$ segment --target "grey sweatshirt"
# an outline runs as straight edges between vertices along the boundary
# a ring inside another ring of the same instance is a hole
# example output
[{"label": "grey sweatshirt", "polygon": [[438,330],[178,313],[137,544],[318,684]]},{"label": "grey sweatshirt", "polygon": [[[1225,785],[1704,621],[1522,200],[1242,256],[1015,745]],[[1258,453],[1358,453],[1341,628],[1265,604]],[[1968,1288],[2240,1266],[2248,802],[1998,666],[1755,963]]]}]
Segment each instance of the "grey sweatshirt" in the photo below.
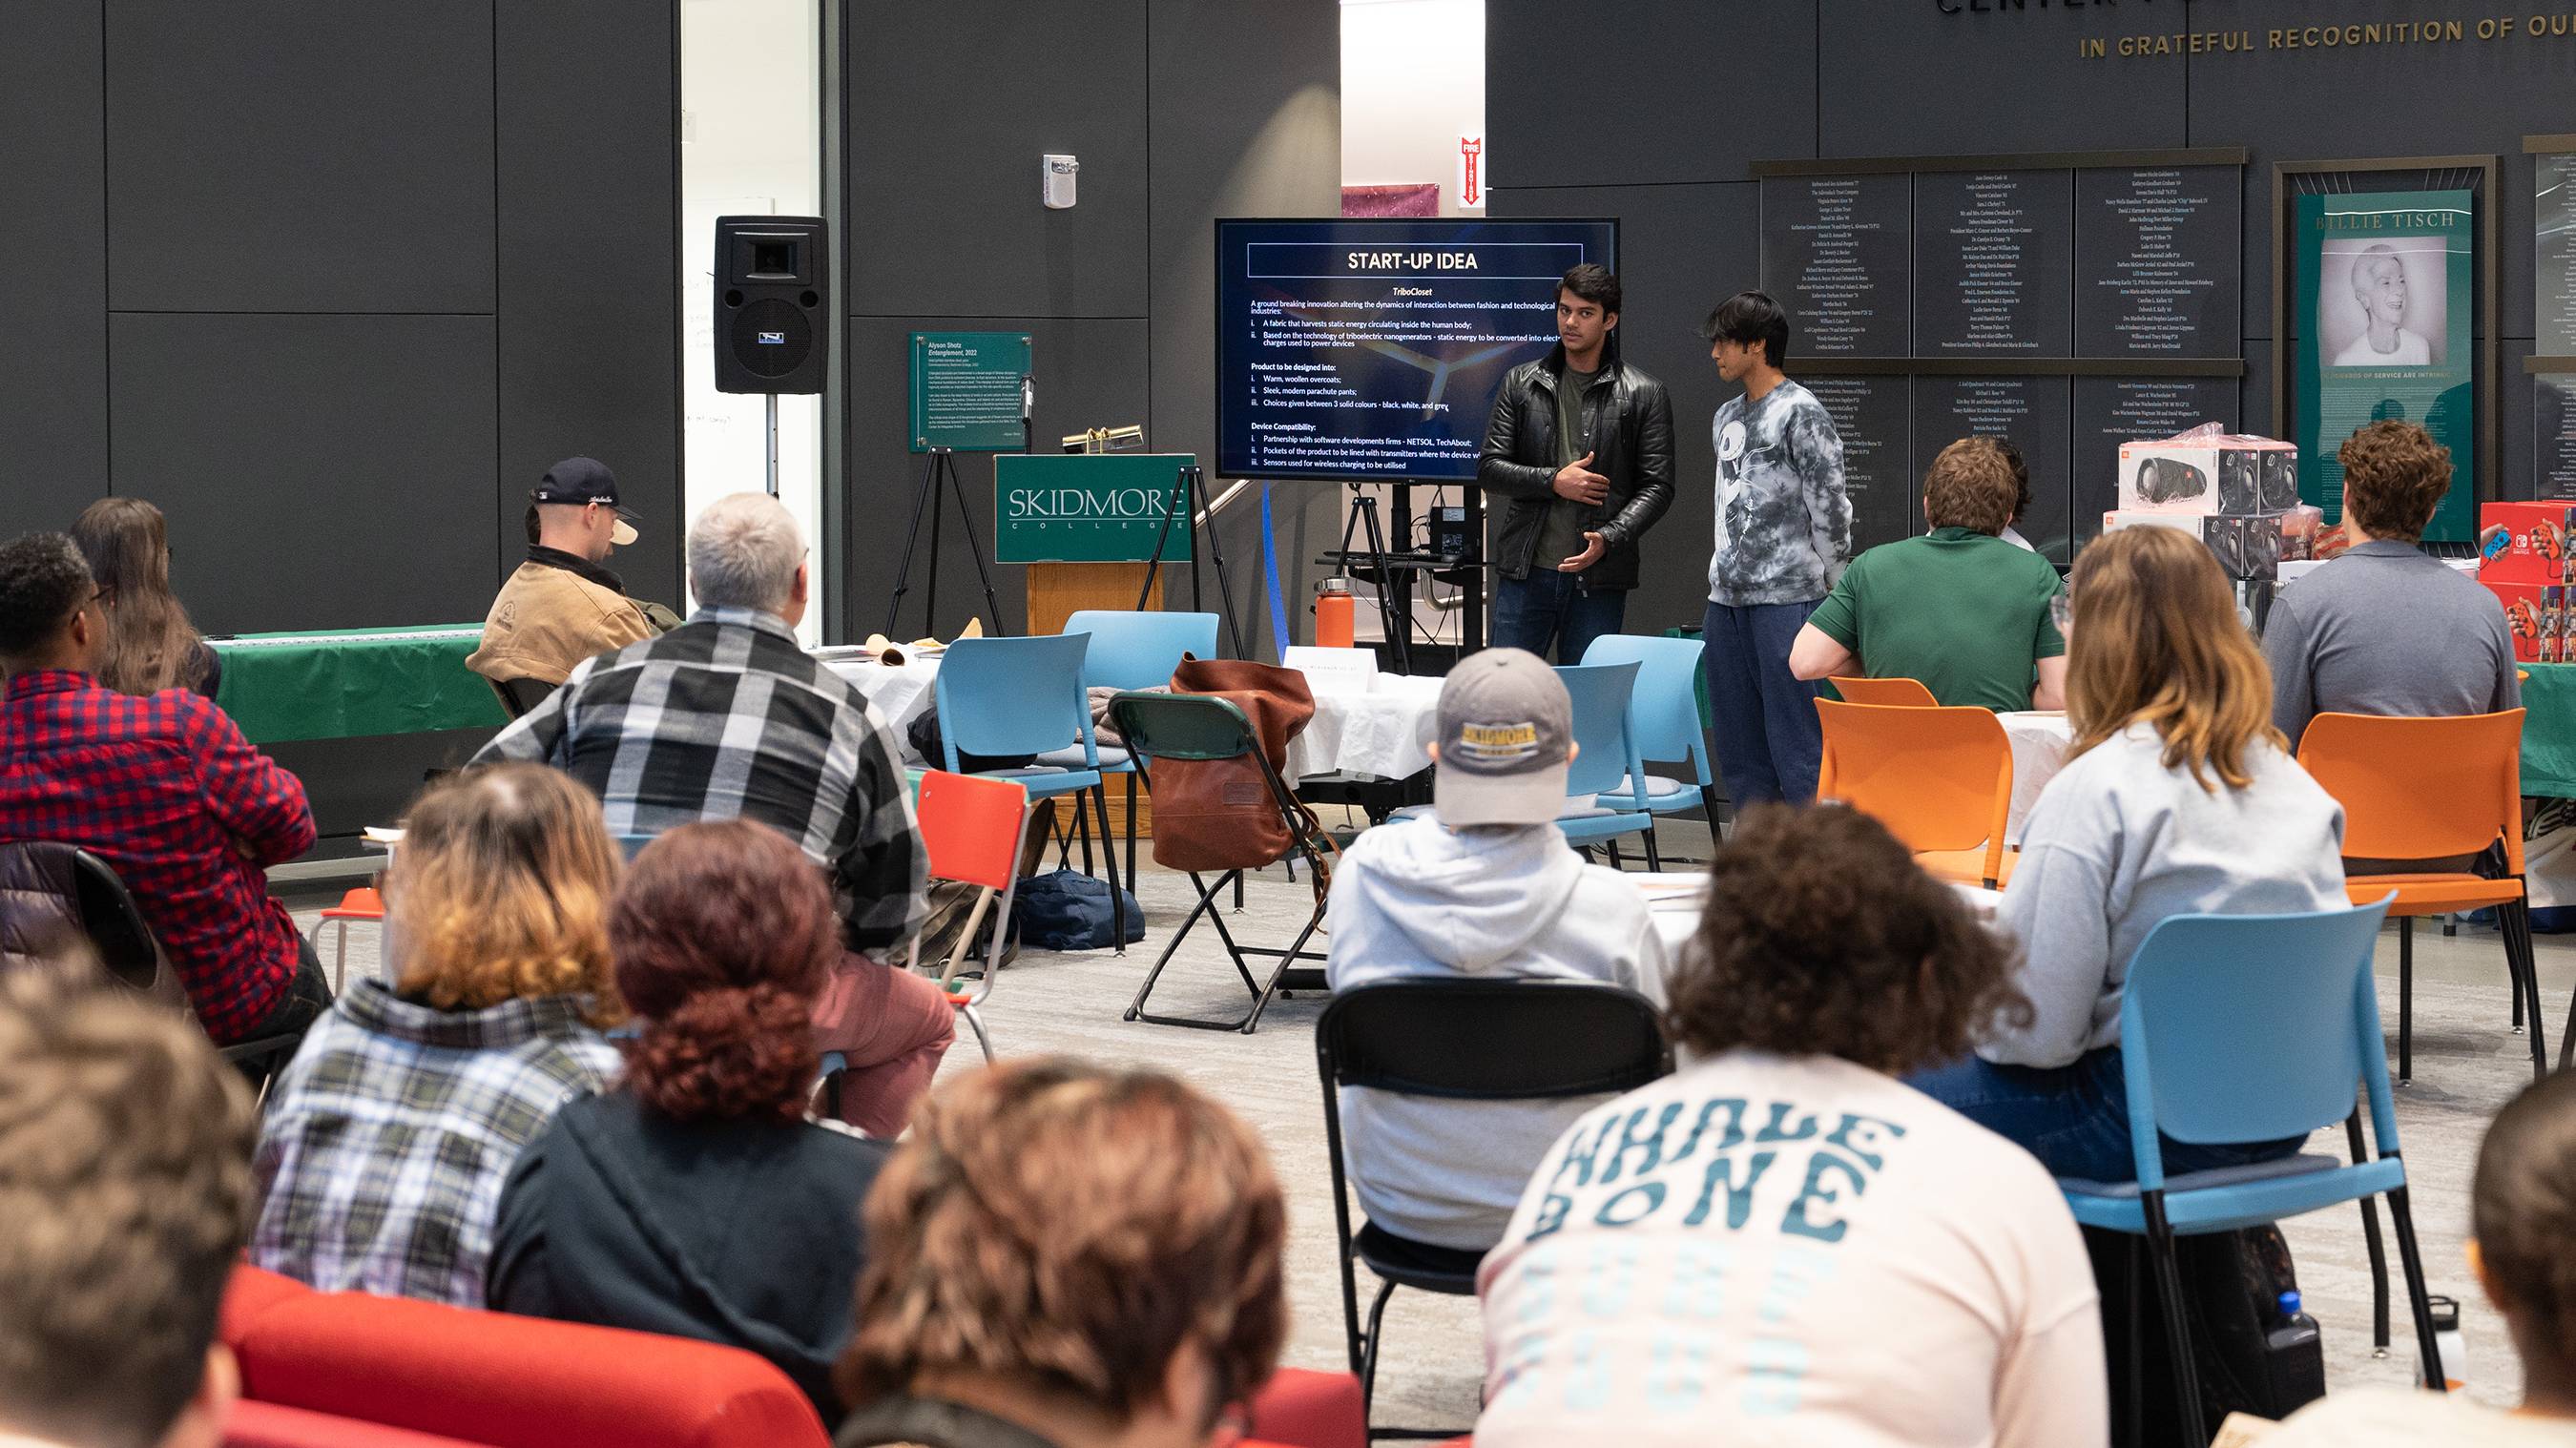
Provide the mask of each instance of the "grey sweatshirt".
[{"label": "grey sweatshirt", "polygon": [[[1617,871],[1584,863],[1554,825],[1453,830],[1428,818],[1381,825],[1362,834],[1335,869],[1328,907],[1328,981],[1335,991],[1392,979],[1429,977],[1589,979],[1627,986],[1661,1003],[1666,957],[1643,894]],[[1566,1127],[1608,1096],[1529,1102],[1457,1102],[1354,1089],[1340,1094],[1347,1162],[1364,1213],[1384,1230],[1433,1245],[1479,1251],[1499,1242],[1532,1171]]]},{"label": "grey sweatshirt", "polygon": [[2026,951],[2020,982],[2036,1013],[2028,1030],[1987,1040],[1977,1054],[1994,1063],[2057,1068],[2119,1041],[2119,1016],[2129,961],[2150,931],[2169,916],[2187,913],[2253,914],[2314,911],[2346,905],[2341,855],[2342,809],[2288,755],[2260,740],[2247,750],[2252,783],[2235,791],[2210,774],[2215,791],[2203,790],[2186,769],[2168,770],[2162,762],[2162,740],[2151,727],[2138,723],[2074,760],[2046,785],[2030,814],[2019,863],[1998,907],[1998,925],[2016,936]]}]

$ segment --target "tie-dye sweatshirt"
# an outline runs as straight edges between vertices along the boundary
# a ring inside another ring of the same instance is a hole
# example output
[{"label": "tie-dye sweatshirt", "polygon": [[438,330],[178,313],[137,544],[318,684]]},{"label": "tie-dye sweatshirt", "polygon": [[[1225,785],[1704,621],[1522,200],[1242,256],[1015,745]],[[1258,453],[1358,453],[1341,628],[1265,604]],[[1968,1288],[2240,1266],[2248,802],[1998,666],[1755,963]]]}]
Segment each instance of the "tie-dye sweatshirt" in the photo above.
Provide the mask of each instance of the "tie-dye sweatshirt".
[{"label": "tie-dye sweatshirt", "polygon": [[1710,602],[1737,607],[1818,601],[1830,591],[1850,555],[1851,510],[1844,487],[1841,440],[1826,407],[1798,383],[1784,380],[1757,402],[1739,395],[1720,406],[1712,422],[1716,456],[1714,550],[1709,569]]}]

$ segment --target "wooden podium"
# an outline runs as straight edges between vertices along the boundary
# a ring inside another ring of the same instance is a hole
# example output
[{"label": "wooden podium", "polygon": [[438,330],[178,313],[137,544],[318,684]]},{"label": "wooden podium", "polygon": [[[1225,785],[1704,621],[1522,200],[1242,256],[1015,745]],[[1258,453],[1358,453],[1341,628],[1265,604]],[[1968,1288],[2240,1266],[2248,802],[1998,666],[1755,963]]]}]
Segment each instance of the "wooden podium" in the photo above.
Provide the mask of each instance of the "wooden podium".
[{"label": "wooden podium", "polygon": [[[1027,634],[1058,634],[1071,614],[1084,609],[1134,611],[1145,588],[1150,560],[1179,469],[1196,461],[1190,454],[998,454],[996,457],[996,562],[1027,565]],[[1164,542],[1164,566],[1146,597],[1146,609],[1160,609],[1172,564],[1187,565],[1194,540],[1187,518],[1174,518]],[[1123,822],[1133,775],[1106,776],[1113,826]],[[1151,836],[1148,796],[1137,798],[1137,835]],[[1060,818],[1071,825],[1069,797],[1057,801]]]}]

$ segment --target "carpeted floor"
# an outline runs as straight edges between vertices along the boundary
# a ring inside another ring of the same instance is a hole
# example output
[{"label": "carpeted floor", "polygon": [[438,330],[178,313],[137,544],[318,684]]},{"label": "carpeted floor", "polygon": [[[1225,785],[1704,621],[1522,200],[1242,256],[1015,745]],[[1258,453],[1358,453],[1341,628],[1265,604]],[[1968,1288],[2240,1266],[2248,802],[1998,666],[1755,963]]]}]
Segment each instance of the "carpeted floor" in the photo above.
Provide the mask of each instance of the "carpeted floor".
[{"label": "carpeted floor", "polygon": [[[1003,973],[985,1013],[997,1051],[1006,1056],[1058,1052],[1169,1069],[1239,1110],[1269,1142],[1290,1198],[1289,1284],[1295,1319],[1287,1361],[1314,1369],[1344,1367],[1342,1317],[1312,1031],[1320,998],[1279,1000],[1253,1036],[1124,1023],[1119,1016],[1191,898],[1187,877],[1148,867],[1139,891],[1148,915],[1147,940],[1123,955],[1026,953]],[[2403,1140],[2432,1290],[2461,1299],[2473,1393],[2488,1402],[2515,1402],[2520,1378],[2499,1320],[2478,1298],[2461,1257],[2474,1155],[2487,1118],[2531,1077],[2524,1037],[2509,1033],[2501,949],[2494,931],[2464,929],[2452,940],[2430,926],[2417,932],[2415,1082],[2397,1093]],[[1483,1354],[1474,1302],[1400,1291],[1389,1310],[1377,1422],[1464,1429],[1476,1412]],[[2309,1309],[2322,1325],[2331,1386],[2407,1382],[2415,1368],[2401,1288],[2391,1354],[2377,1360],[2370,1349],[2370,1278],[2357,1211],[2344,1207],[2286,1224]],[[1238,1014],[1245,994],[1204,925],[1185,945],[1154,998],[1157,1013]],[[1285,944],[1312,899],[1307,886],[1273,871],[1250,881],[1245,912],[1227,918],[1245,943]],[[2576,974],[2576,945],[2542,937],[2538,946],[2552,1053]],[[2396,1003],[2396,937],[2392,926],[2380,943],[2381,997],[2393,1034]],[[1705,854],[1703,828],[1666,826],[1665,847],[1672,854]],[[942,1077],[980,1065],[971,1037],[962,1032]],[[352,932],[351,968],[374,968],[373,931]],[[290,900],[308,929],[323,897]],[[2339,1134],[2317,1148],[2341,1152]]]}]

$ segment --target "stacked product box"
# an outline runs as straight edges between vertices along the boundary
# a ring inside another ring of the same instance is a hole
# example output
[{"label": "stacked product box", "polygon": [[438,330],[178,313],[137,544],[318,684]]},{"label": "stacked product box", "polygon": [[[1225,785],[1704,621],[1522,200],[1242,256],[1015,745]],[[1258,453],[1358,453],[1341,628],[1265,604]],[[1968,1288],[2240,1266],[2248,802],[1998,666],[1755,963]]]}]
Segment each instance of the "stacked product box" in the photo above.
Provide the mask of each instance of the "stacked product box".
[{"label": "stacked product box", "polygon": [[2104,532],[2132,526],[2164,526],[2192,533],[2209,548],[2233,583],[2243,613],[2259,629],[2267,613],[2281,562],[2317,558],[2323,532],[2321,509],[2298,503],[2298,449],[2275,439],[2226,432],[2212,422],[2166,440],[2123,443],[2119,455],[2118,508],[2103,515]]},{"label": "stacked product box", "polygon": [[2478,580],[2499,597],[2509,623],[2518,663],[2562,663],[2576,660],[2576,641],[2571,641],[2568,548],[2570,528],[2576,528],[2576,505],[2560,502],[2492,502],[2481,505]]}]

